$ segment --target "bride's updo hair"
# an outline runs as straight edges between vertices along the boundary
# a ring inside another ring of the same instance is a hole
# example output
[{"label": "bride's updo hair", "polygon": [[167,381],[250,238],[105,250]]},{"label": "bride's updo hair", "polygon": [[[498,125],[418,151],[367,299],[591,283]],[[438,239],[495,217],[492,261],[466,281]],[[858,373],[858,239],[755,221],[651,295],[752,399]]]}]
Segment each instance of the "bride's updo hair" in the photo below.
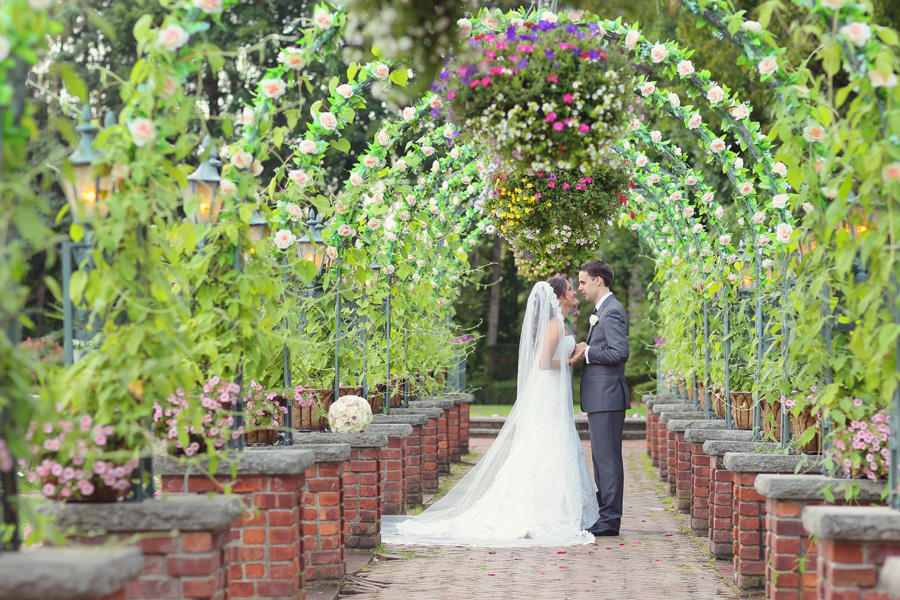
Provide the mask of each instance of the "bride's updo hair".
[{"label": "bride's updo hair", "polygon": [[563,296],[566,292],[568,281],[565,277],[557,275],[552,277],[547,280],[547,282],[551,287],[554,293],[558,298]]}]

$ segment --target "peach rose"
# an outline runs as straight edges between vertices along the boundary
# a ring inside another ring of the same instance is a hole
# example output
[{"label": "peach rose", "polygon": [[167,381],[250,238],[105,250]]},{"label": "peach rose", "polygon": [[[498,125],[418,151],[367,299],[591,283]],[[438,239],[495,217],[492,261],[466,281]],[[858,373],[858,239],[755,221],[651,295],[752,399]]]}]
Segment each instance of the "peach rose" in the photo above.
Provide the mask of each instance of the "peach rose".
[{"label": "peach rose", "polygon": [[305,64],[301,50],[298,48],[287,48],[280,53],[279,60],[289,68],[295,70],[302,69]]},{"label": "peach rose", "polygon": [[711,203],[714,199],[714,194],[711,192],[705,192],[701,197],[701,201],[702,201],[707,204]]},{"label": "peach rose", "polygon": [[136,146],[141,147],[154,140],[157,134],[155,125],[153,121],[147,118],[142,117],[134,120],[129,123],[128,127],[134,143]]},{"label": "peach rose", "polygon": [[785,164],[779,161],[773,164],[772,168],[773,172],[782,177],[786,176],[787,172],[787,168]]},{"label": "peach rose", "polygon": [[688,129],[696,129],[701,125],[702,121],[702,116],[698,113],[695,112],[689,117],[687,125]]},{"label": "peach rose", "polygon": [[678,63],[676,68],[678,75],[682,77],[686,77],[692,75],[695,71],[693,64],[690,60],[683,60]]},{"label": "peach rose", "polygon": [[889,89],[897,86],[898,82],[898,76],[892,72],[886,74],[876,69],[872,69],[868,73],[869,80],[873,87],[878,88],[884,88]]},{"label": "peach rose", "polygon": [[882,170],[882,177],[885,182],[891,181],[895,181],[900,180],[900,162],[893,162],[895,163],[890,163],[884,166]]},{"label": "peach rose", "polygon": [[388,77],[390,73],[390,69],[386,64],[379,62],[373,67],[372,72],[375,77],[379,79],[384,80]]},{"label": "peach rose", "polygon": [[714,153],[719,153],[725,150],[726,145],[722,138],[714,138],[709,144],[709,149]]},{"label": "peach rose", "polygon": [[325,130],[329,131],[333,131],[337,129],[338,123],[336,118],[334,114],[330,112],[321,112],[318,117],[319,123]]},{"label": "peach rose", "polygon": [[348,237],[353,232],[350,226],[346,224],[341,224],[338,228],[337,232],[339,236],[344,237]]},{"label": "peach rose", "polygon": [[773,197],[772,204],[774,208],[780,209],[784,209],[787,204],[789,197],[787,194],[778,194]]},{"label": "peach rose", "polygon": [[334,16],[326,9],[321,7],[316,9],[314,16],[314,23],[318,28],[322,29],[330,27],[334,21]]},{"label": "peach rose", "polygon": [[350,85],[345,83],[337,86],[335,90],[342,98],[348,99],[353,96],[354,92],[353,87]]},{"label": "peach rose", "polygon": [[624,45],[629,49],[634,49],[638,42],[640,34],[637,30],[629,30],[624,37]]},{"label": "peach rose", "polygon": [[717,104],[721,102],[724,98],[724,92],[722,88],[717,85],[713,85],[707,92],[707,98],[709,102],[713,104]]},{"label": "peach rose", "polygon": [[193,3],[196,8],[207,14],[218,14],[222,12],[223,8],[223,0],[194,0]]},{"label": "peach rose", "polygon": [[349,181],[351,185],[358,186],[362,183],[362,177],[356,172],[352,172],[349,177]]},{"label": "peach rose", "polygon": [[806,141],[811,143],[816,142],[821,142],[825,136],[825,131],[823,127],[817,123],[813,123],[804,127],[802,133],[803,137]]},{"label": "peach rose", "polygon": [[748,182],[743,182],[738,186],[738,190],[741,195],[749,195],[754,191],[752,183]]},{"label": "peach rose", "polygon": [[302,207],[294,203],[289,203],[284,207],[291,221],[295,222],[300,220],[303,216],[303,211]]},{"label": "peach rose", "polygon": [[286,84],[283,80],[275,78],[264,78],[259,82],[261,93],[270,99],[276,99],[282,96],[286,91]]},{"label": "peach rose", "polygon": [[755,224],[761,224],[765,222],[766,218],[766,214],[761,211],[757,211],[752,215],[751,221]]},{"label": "peach rose", "polygon": [[295,235],[289,230],[285,229],[280,229],[274,235],[274,242],[277,248],[281,250],[285,250],[291,246],[296,239]]},{"label": "peach rose", "polygon": [[768,56],[770,57],[763,58],[757,65],[758,70],[763,76],[772,74],[778,70],[778,66],[777,59],[772,56]]},{"label": "peach rose", "polygon": [[158,36],[158,41],[167,51],[174,51],[186,44],[190,36],[185,29],[178,25],[169,25],[160,30]]},{"label": "peach rose", "polygon": [[641,93],[643,97],[647,97],[651,95],[655,91],[656,87],[655,82],[647,82],[642,85],[641,89]]},{"label": "peach rose", "polygon": [[783,243],[788,242],[790,238],[793,231],[793,227],[786,223],[781,223],[776,226],[775,234],[777,240]]},{"label": "peach rose", "polygon": [[666,59],[669,55],[669,51],[664,44],[658,43],[652,47],[650,53],[650,58],[653,63],[659,63]]},{"label": "peach rose", "polygon": [[299,169],[293,169],[288,172],[288,176],[292,182],[301,187],[307,185],[309,182],[309,178],[308,174],[304,171]]},{"label": "peach rose", "polygon": [[305,139],[300,142],[298,147],[299,151],[303,154],[309,155],[317,152],[317,146],[316,142],[310,139]]},{"label": "peach rose", "polygon": [[230,161],[232,165],[239,169],[245,169],[250,168],[253,162],[253,158],[251,154],[245,150],[239,149],[232,154]]}]

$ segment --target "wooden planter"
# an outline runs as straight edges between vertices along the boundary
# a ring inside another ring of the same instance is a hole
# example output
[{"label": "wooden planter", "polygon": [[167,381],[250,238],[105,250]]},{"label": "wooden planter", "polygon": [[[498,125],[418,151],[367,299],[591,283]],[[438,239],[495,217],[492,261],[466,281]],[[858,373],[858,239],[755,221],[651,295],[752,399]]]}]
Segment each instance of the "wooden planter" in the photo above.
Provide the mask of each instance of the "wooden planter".
[{"label": "wooden planter", "polygon": [[732,409],[732,415],[736,428],[741,429],[748,430],[752,429],[753,413],[753,396],[752,392],[744,391],[732,391],[730,394],[730,402]]},{"label": "wooden planter", "polygon": [[373,414],[383,412],[385,391],[385,385],[380,383],[369,389],[368,402]]},{"label": "wooden planter", "polygon": [[293,412],[293,421],[292,425],[294,429],[302,431],[324,431],[327,427],[327,415],[317,419],[317,405],[321,407],[326,413],[333,401],[333,389],[329,388],[327,389],[311,389],[305,390],[304,394],[313,397],[313,402],[311,406],[300,406],[295,404]]},{"label": "wooden planter", "polygon": [[817,432],[809,442],[800,448],[801,452],[815,454],[821,452],[821,424],[813,413],[810,408],[806,408],[796,417],[791,414],[790,421],[790,428],[793,439],[799,439],[803,432],[810,427],[815,427]]},{"label": "wooden planter", "polygon": [[706,410],[705,399],[705,384],[702,382],[697,382],[697,391],[700,410]]},{"label": "wooden planter", "polygon": [[253,445],[270,446],[275,444],[278,438],[278,429],[259,429],[245,432],[244,437],[245,443],[248,445]]},{"label": "wooden planter", "polygon": [[723,399],[723,394],[714,387],[711,391],[711,402],[713,410],[715,414],[718,418],[725,418],[725,407]]},{"label": "wooden planter", "polygon": [[766,398],[762,398],[760,402],[761,418],[761,426],[765,435],[766,440],[773,440],[777,442],[781,442],[781,401],[771,401]]},{"label": "wooden planter", "polygon": [[686,382],[686,394],[689,402],[693,404],[694,400],[693,386],[689,385]]}]

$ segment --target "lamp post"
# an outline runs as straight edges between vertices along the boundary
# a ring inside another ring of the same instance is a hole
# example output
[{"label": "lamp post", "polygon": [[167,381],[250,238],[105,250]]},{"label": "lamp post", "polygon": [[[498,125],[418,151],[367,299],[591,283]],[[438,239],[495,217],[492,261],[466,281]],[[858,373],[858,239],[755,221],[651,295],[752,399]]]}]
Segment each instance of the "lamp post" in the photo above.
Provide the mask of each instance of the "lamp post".
[{"label": "lamp post", "polygon": [[268,223],[261,215],[258,210],[254,210],[248,225],[249,225],[249,239],[253,242],[261,242],[266,236],[269,228]]},{"label": "lamp post", "polygon": [[[363,363],[362,386],[362,393],[364,398],[368,401],[367,365],[367,330],[368,320],[364,314],[361,331],[362,333],[362,353]],[[366,299],[371,288],[377,281],[380,273],[381,267],[377,262],[373,261],[370,267],[374,274],[373,279],[367,279],[365,283],[365,289]]]},{"label": "lamp post", "polygon": [[384,307],[385,321],[386,357],[386,374],[385,387],[384,414],[390,414],[391,385],[390,351],[391,317],[391,274],[389,271],[386,278],[387,288],[387,294]]},{"label": "lamp post", "polygon": [[209,149],[209,155],[191,174],[187,176],[188,186],[182,189],[185,214],[189,222],[196,224],[215,224],[217,220],[222,207],[223,197],[218,193],[221,180],[219,169],[222,164],[219,158],[217,148],[211,145],[211,139],[207,135],[202,142],[202,146]]}]

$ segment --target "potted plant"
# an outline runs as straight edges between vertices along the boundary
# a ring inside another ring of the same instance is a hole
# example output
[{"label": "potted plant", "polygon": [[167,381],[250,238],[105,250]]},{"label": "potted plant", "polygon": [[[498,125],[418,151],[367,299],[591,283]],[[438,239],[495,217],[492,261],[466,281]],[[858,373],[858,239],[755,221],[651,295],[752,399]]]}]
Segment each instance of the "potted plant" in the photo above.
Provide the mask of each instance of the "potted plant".
[{"label": "potted plant", "polygon": [[266,392],[258,382],[252,380],[244,397],[245,425],[245,443],[252,445],[274,445],[278,438],[279,427],[283,426],[287,410],[288,398],[277,392]]},{"label": "potted plant", "polygon": [[212,376],[202,387],[200,393],[188,394],[180,389],[160,403],[154,401],[153,410],[153,431],[165,454],[191,456],[201,453],[213,452],[224,448],[229,439],[240,437],[243,433],[242,428],[234,429],[233,409],[238,397],[239,385],[222,380],[217,376]]}]

